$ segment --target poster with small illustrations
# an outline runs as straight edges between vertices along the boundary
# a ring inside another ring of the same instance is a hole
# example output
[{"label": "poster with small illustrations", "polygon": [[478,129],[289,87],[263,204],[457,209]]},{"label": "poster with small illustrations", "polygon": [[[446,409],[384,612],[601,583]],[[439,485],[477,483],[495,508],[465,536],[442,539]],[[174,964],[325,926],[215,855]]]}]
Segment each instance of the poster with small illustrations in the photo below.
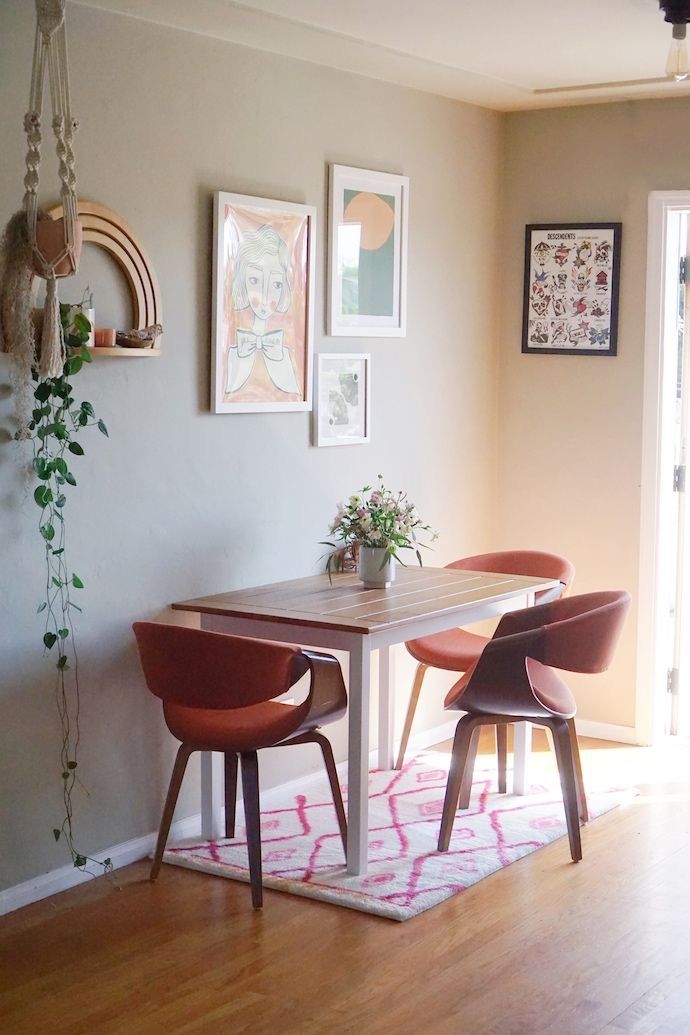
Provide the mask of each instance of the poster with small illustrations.
[{"label": "poster with small illustrations", "polygon": [[526,227],[522,353],[531,353],[601,355],[616,356],[621,223],[592,223],[588,224],[533,224]]}]

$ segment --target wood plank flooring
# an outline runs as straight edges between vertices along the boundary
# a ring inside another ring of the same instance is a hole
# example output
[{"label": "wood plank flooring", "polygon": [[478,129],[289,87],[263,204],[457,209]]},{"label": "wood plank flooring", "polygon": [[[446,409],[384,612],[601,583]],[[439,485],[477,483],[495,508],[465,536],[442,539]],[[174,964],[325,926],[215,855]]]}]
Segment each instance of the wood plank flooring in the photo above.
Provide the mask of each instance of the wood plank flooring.
[{"label": "wood plank flooring", "polygon": [[[263,913],[252,912],[248,886],[167,866],[153,886],[147,879],[148,863],[138,863],[115,873],[116,887],[104,877],[0,919],[0,1032],[6,1035],[153,1035],[157,1033],[278,1033],[384,1035],[430,1032],[442,1035],[596,1035],[687,1035],[690,1027],[690,749],[676,744],[659,752],[583,740],[585,782],[637,783],[642,792],[635,802],[591,823],[583,832],[584,860],[571,864],[566,839],[555,842],[413,920],[402,924],[267,890]],[[553,764],[544,744],[536,763],[550,770]]]}]

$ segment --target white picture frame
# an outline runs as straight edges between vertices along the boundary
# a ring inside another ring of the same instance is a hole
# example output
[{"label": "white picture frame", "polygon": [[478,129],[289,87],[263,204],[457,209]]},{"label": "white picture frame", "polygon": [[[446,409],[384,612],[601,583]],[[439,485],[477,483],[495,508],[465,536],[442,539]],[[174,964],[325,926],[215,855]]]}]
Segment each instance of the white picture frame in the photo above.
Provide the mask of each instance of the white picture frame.
[{"label": "white picture frame", "polygon": [[329,189],[329,285],[327,330],[330,336],[361,337],[403,337],[406,333],[406,316],[409,177],[334,164],[330,166]]},{"label": "white picture frame", "polygon": [[317,356],[314,417],[314,444],[319,447],[365,444],[370,441],[371,354],[321,353]]},{"label": "white picture frame", "polygon": [[316,207],[219,191],[214,192],[213,241],[212,362],[211,407],[213,413],[237,413],[312,410],[315,273]]}]

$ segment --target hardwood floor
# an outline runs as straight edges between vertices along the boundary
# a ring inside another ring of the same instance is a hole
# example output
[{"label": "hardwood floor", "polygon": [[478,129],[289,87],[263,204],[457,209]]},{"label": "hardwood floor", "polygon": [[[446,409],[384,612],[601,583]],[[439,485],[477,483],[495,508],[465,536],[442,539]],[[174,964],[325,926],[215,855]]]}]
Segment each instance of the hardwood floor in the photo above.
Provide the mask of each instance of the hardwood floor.
[{"label": "hardwood floor", "polygon": [[[584,861],[572,865],[564,838],[495,874],[443,904],[403,924],[267,890],[262,914],[252,911],[248,886],[164,865],[156,885],[147,881],[148,863],[141,862],[115,873],[117,888],[104,877],[2,918],[0,931],[0,1032],[16,1035],[149,1035],[153,1033],[357,1033],[361,1035],[428,1032],[452,1035],[596,1035],[685,1035],[690,1029],[690,748],[676,743],[659,751],[582,741],[585,782],[635,783],[642,791],[633,803],[592,822],[583,831]],[[543,744],[535,765],[552,768],[554,764]]]}]

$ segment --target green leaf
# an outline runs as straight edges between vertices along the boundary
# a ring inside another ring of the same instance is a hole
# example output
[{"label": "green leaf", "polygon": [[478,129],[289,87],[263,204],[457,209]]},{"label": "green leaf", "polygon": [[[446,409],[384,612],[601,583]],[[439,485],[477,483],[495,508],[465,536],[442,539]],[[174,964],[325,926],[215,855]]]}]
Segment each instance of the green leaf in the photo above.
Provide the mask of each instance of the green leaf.
[{"label": "green leaf", "polygon": [[77,853],[74,858],[74,867],[77,868],[85,867],[87,863],[87,859],[84,855]]},{"label": "green leaf", "polygon": [[[65,364],[65,369],[68,375],[71,375],[79,372],[82,368],[83,362],[79,355],[74,355],[69,358]],[[75,344],[81,345],[80,340]],[[68,344],[73,345],[72,340]]]},{"label": "green leaf", "polygon": [[55,550],[53,550],[53,556],[59,556],[64,553],[64,547]]},{"label": "green leaf", "polygon": [[89,402],[85,401],[81,403],[81,410],[85,413],[90,417],[95,417],[95,412],[93,406]]},{"label": "green leaf", "polygon": [[37,476],[42,480],[49,480],[54,469],[54,462],[42,456],[38,456],[34,458],[33,465]]},{"label": "green leaf", "polygon": [[64,494],[60,494],[55,501],[55,506],[59,508],[64,507],[67,499]]},{"label": "green leaf", "polygon": [[66,461],[61,457],[57,457],[59,458],[55,458],[54,463],[55,470],[62,475],[66,475],[68,471],[68,467]]},{"label": "green leaf", "polygon": [[80,443],[73,441],[68,444],[68,450],[75,455],[84,455],[84,451]]},{"label": "green leaf", "polygon": [[68,769],[72,771],[76,769],[77,767],[77,762],[75,761],[68,761],[67,765]]},{"label": "green leaf", "polygon": [[84,589],[84,584],[80,578],[75,574],[73,573],[71,581],[74,588],[79,589]]},{"label": "green leaf", "polygon": [[44,601],[38,606],[36,614],[39,614],[43,612],[47,607],[48,606],[46,601]]},{"label": "green leaf", "polygon": [[55,530],[53,524],[48,523],[40,527],[40,531],[43,537],[47,542],[51,542],[55,536]]},{"label": "green leaf", "polygon": [[52,390],[51,384],[47,381],[42,381],[37,387],[34,392],[34,397],[41,402],[45,402],[50,398]]},{"label": "green leaf", "polygon": [[56,842],[58,842],[60,838],[61,834],[61,830],[57,828],[53,828],[53,835],[55,839]]},{"label": "green leaf", "polygon": [[42,508],[45,508],[53,499],[53,495],[49,486],[45,485],[39,485],[33,493],[35,502]]},{"label": "green leaf", "polygon": [[69,636],[69,629],[67,628],[62,628],[58,630],[58,634],[59,638],[63,640]]},{"label": "green leaf", "polygon": [[101,432],[103,434],[107,437],[109,437],[108,431],[106,426],[103,420],[99,419],[97,423],[97,427]]},{"label": "green leaf", "polygon": [[82,608],[72,601],[70,600],[68,603],[70,607],[76,610],[81,613],[82,613]]},{"label": "green leaf", "polygon": [[88,336],[91,331],[91,323],[87,317],[82,312],[78,311],[75,315],[73,321],[74,326],[79,332]]},{"label": "green leaf", "polygon": [[56,422],[54,426],[54,432],[55,438],[60,441],[64,441],[67,437],[67,429],[65,424],[60,422]]},{"label": "green leaf", "polygon": [[47,649],[51,649],[57,640],[57,636],[51,632],[46,632],[43,637],[43,643]]},{"label": "green leaf", "polygon": [[64,670],[68,668],[68,660],[66,655],[61,655],[58,660],[56,667],[60,670]]},{"label": "green leaf", "polygon": [[64,476],[65,481],[69,484],[73,486],[77,485],[76,479],[71,472],[67,471]]},{"label": "green leaf", "polygon": [[63,584],[64,583],[55,576],[52,576],[51,580],[52,584],[58,588],[62,588]]},{"label": "green leaf", "polygon": [[84,362],[91,363],[92,359],[89,348],[84,344],[81,349],[80,356]]},{"label": "green leaf", "polygon": [[76,418],[79,427],[85,427],[88,422],[88,417],[86,413],[81,411]]}]

